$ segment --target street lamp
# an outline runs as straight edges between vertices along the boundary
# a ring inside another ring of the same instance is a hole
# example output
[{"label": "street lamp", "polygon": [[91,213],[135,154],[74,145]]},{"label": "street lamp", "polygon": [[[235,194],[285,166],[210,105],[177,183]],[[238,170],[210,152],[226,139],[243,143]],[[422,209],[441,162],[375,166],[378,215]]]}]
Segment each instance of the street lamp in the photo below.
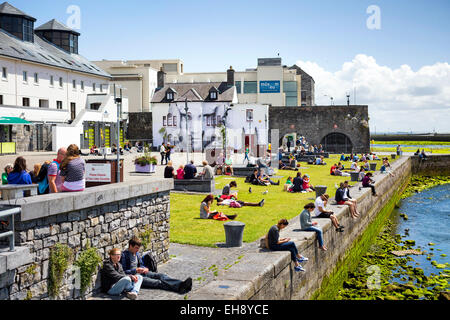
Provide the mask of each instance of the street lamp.
[{"label": "street lamp", "polygon": [[346,94],[347,100],[347,106],[351,105],[350,104],[350,94],[348,93]]},{"label": "street lamp", "polygon": [[188,135],[188,110],[189,112],[188,103],[187,105],[188,100],[189,99],[185,98],[185,106],[184,111],[185,109],[186,125],[186,150],[187,162],[185,163],[189,163],[189,152]]}]

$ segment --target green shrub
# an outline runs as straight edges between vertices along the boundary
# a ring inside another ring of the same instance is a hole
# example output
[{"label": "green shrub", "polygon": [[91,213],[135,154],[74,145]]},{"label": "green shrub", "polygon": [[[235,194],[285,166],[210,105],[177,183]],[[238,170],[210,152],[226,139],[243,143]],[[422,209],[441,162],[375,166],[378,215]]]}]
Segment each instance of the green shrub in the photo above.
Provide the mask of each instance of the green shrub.
[{"label": "green shrub", "polygon": [[50,251],[49,266],[49,280],[48,289],[50,297],[56,297],[59,292],[63,278],[64,273],[67,269],[73,258],[73,252],[71,248],[64,244],[57,243],[52,247]]},{"label": "green shrub", "polygon": [[87,288],[91,285],[92,277],[95,273],[97,269],[102,263],[102,258],[98,252],[96,248],[91,247],[89,242],[88,242],[85,250],[81,252],[78,258],[74,263],[74,265],[80,268],[80,288],[81,294],[84,294]]}]

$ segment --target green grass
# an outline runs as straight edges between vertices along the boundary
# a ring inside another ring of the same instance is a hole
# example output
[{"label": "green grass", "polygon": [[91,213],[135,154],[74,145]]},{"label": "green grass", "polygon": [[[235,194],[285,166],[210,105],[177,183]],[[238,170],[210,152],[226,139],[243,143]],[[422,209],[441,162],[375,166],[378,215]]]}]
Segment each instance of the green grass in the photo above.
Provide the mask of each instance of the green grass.
[{"label": "green grass", "polygon": [[[450,142],[440,141],[374,141],[374,144],[383,145],[396,145],[400,144],[404,152],[411,152],[413,153],[417,151],[417,147],[408,147],[411,145],[416,145],[421,146],[420,150],[424,149],[426,153],[431,153],[450,154]],[[396,147],[384,147],[375,147],[371,148],[373,152],[389,152],[396,153]],[[448,148],[434,148],[426,147],[430,145],[448,146]]]},{"label": "green grass", "polygon": [[450,142],[448,141],[374,141],[374,144],[378,144],[385,145],[389,144],[392,145],[396,145],[400,144],[401,146],[410,145],[419,145],[423,146],[428,145],[449,145],[450,147]]},{"label": "green grass", "polygon": [[[274,175],[282,176],[280,186],[255,186],[244,182],[245,178],[222,176],[216,177],[216,189],[221,190],[223,186],[231,181],[236,180],[238,186],[237,191],[239,200],[250,202],[258,202],[264,198],[266,204],[262,207],[243,207],[238,209],[225,206],[217,206],[215,200],[211,209],[220,211],[226,214],[239,214],[235,221],[240,221],[246,224],[243,237],[243,242],[252,242],[265,235],[269,228],[283,218],[290,219],[300,214],[305,204],[315,200],[315,192],[305,193],[288,193],[283,191],[283,186],[288,176],[294,177],[298,173],[294,171],[278,170]],[[216,243],[225,242],[223,222],[207,219],[200,219],[200,204],[206,195],[192,195],[171,193],[171,216],[170,241],[177,243],[214,247]],[[331,176],[329,172],[331,165],[338,162],[340,155],[330,155],[330,159],[325,159],[327,165],[323,166],[309,165],[301,161],[301,166],[300,173],[309,174],[312,185],[327,185],[327,192],[333,199],[336,191],[335,185],[346,180],[350,181],[350,177]],[[342,162],[346,168],[350,167],[351,162]],[[381,161],[368,161],[371,163],[378,162],[377,169],[381,166]],[[248,190],[251,185],[253,191],[250,195]],[[261,194],[266,190],[270,192],[265,195]],[[274,178],[276,182],[279,178]]]}]

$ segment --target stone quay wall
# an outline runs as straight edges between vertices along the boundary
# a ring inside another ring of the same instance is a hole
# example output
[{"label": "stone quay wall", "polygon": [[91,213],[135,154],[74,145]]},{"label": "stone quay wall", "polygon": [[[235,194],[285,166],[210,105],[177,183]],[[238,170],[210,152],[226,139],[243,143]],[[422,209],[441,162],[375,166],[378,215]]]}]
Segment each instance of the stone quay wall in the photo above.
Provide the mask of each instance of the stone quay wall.
[{"label": "stone quay wall", "polygon": [[[51,299],[48,294],[49,276],[49,260],[51,249],[56,243],[64,244],[73,249],[75,260],[81,251],[85,249],[89,240],[91,247],[96,247],[103,260],[108,257],[108,251],[114,247],[122,249],[128,248],[128,241],[132,236],[151,230],[151,243],[148,247],[159,264],[169,259],[170,191],[173,187],[173,181],[161,179],[147,182],[113,184],[89,188],[82,192],[44,195],[20,199],[15,204],[20,205],[22,209],[21,216],[16,219],[15,235],[17,253],[0,252],[0,299],[22,300],[27,299]],[[65,274],[58,299],[80,299],[80,291],[68,283],[74,279],[68,270]],[[89,297],[100,288],[100,278],[97,273],[93,277],[92,284],[83,297]],[[9,204],[4,201],[0,204]]]},{"label": "stone quay wall", "polygon": [[411,157],[412,165],[412,173],[416,174],[419,173],[423,175],[450,175],[450,155],[428,155],[427,160],[423,161],[417,156]]},{"label": "stone quay wall", "polygon": [[[334,205],[328,204],[327,209],[333,210],[341,225],[345,226],[345,231],[341,233],[335,231],[330,219],[314,219],[323,231],[324,242],[329,250],[323,251],[319,249],[315,233],[300,231],[300,225],[299,216],[291,219],[289,225],[279,233],[281,238],[287,237],[294,241],[300,254],[309,258],[309,261],[302,263],[307,272],[295,272],[289,252],[270,251],[266,249],[246,253],[235,266],[220,274],[212,281],[189,296],[190,300],[214,299],[221,300],[298,300],[311,299],[320,288],[324,280],[336,270],[354,244],[358,240],[384,207],[408,184],[412,171],[412,159],[408,157],[402,157],[392,164],[392,168],[395,173],[395,178],[379,172],[374,173],[375,186],[378,196],[373,198],[370,188],[363,188],[359,190],[360,183],[355,183],[350,192],[351,196],[358,200],[358,209],[361,214],[359,218],[352,219],[347,206]],[[334,190],[327,190],[330,198],[334,198]]]}]

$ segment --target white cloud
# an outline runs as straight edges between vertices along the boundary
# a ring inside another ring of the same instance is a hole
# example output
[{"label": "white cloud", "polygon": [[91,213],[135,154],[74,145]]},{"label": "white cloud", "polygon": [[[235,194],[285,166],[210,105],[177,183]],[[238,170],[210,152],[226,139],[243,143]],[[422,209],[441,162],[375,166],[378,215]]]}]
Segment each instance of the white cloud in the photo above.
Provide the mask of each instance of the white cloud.
[{"label": "white cloud", "polygon": [[345,62],[340,70],[332,72],[326,70],[314,62],[299,60],[296,64],[313,77],[315,81],[316,105],[330,105],[330,96],[334,97],[334,104],[347,104],[346,92],[351,93],[350,102],[354,103],[354,94],[356,90],[356,104],[369,105],[370,126],[373,133],[375,126],[377,132],[386,131],[411,131],[430,132],[434,130],[441,132],[450,132],[450,65],[446,62],[421,67],[418,71],[413,71],[409,65],[403,65],[396,69],[392,69],[388,67],[379,65],[373,57],[358,53],[351,62]]}]

